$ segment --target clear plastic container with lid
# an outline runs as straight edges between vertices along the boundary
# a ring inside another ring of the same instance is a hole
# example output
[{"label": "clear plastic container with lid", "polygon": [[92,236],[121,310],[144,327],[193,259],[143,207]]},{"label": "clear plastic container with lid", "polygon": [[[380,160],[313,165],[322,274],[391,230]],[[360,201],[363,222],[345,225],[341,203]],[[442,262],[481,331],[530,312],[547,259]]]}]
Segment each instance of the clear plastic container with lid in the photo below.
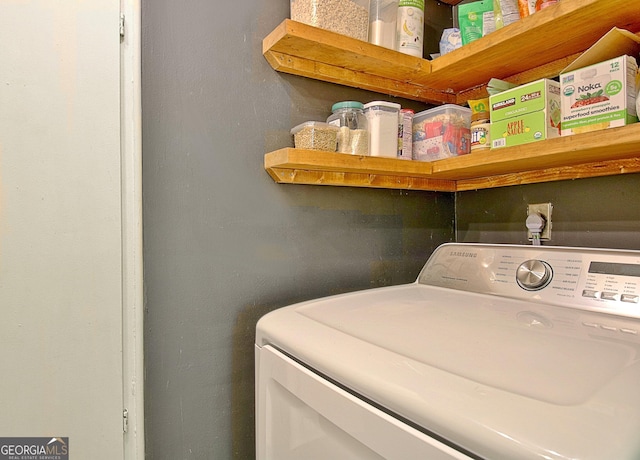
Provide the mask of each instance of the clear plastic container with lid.
[{"label": "clear plastic container with lid", "polygon": [[336,147],[338,128],[323,122],[310,121],[298,125],[291,129],[291,135],[293,135],[295,148],[304,149],[320,150],[334,152],[336,151]]},{"label": "clear plastic container with lid", "polygon": [[369,34],[369,42],[373,44],[385,47],[391,49],[395,49],[396,45],[396,28],[398,9],[398,4],[399,0],[371,0],[370,5],[370,10],[369,21],[370,25]]},{"label": "clear plastic container with lid", "polygon": [[292,20],[328,30],[364,41],[368,41],[369,23],[369,0],[290,0],[290,12]]},{"label": "clear plastic container with lid", "polygon": [[367,118],[369,133],[370,156],[397,157],[400,104],[384,101],[373,101],[364,105],[364,111]]},{"label": "clear plastic container with lid", "polygon": [[338,128],[338,144],[337,151],[341,153],[346,153],[358,155],[368,155],[368,148],[369,144],[368,139],[367,120],[363,110],[364,107],[362,103],[354,101],[345,101],[336,103],[332,107],[332,113],[327,119],[327,123]]},{"label": "clear plastic container with lid", "polygon": [[415,114],[413,121],[413,134],[412,153],[413,159],[421,161],[432,161],[470,153],[470,137],[471,109],[452,104],[446,104],[441,106]]},{"label": "clear plastic container with lid", "polygon": [[366,129],[366,118],[364,114],[364,106],[362,103],[354,101],[345,101],[336,103],[332,107],[332,114],[327,119],[327,123],[340,127],[346,126],[351,129]]}]

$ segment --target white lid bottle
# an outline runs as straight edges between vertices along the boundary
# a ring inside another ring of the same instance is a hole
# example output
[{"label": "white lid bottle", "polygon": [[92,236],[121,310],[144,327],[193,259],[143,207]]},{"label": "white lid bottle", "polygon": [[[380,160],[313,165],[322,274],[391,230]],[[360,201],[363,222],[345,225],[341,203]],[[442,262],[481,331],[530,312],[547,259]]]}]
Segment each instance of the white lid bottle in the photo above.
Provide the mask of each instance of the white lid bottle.
[{"label": "white lid bottle", "polygon": [[384,101],[373,101],[364,105],[364,112],[366,116],[369,130],[369,155],[397,158],[398,138],[400,104]]}]

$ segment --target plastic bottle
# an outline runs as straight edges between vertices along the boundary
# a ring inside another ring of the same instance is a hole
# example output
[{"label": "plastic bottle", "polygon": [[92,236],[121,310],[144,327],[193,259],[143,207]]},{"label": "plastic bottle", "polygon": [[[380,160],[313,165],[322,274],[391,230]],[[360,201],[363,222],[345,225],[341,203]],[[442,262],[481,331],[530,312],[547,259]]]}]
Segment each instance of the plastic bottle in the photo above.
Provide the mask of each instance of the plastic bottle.
[{"label": "plastic bottle", "polygon": [[367,127],[367,119],[364,113],[364,107],[362,103],[354,101],[345,101],[336,103],[332,107],[332,113],[327,119],[327,123],[340,128],[338,133],[337,150],[340,153],[345,153],[359,155],[368,155],[369,145],[369,139]]},{"label": "plastic bottle", "polygon": [[399,0],[397,20],[397,42],[396,47],[399,52],[421,58],[423,57],[424,13],[424,0]]}]

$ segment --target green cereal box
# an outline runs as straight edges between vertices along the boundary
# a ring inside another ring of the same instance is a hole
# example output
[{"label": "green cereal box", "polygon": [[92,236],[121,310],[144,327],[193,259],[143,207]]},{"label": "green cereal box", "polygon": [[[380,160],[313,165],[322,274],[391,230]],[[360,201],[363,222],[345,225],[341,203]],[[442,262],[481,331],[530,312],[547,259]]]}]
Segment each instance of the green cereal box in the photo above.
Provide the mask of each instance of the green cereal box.
[{"label": "green cereal box", "polygon": [[492,148],[498,148],[514,146],[560,136],[560,121],[561,117],[560,104],[560,84],[554,80],[542,79],[490,96],[490,135]]}]

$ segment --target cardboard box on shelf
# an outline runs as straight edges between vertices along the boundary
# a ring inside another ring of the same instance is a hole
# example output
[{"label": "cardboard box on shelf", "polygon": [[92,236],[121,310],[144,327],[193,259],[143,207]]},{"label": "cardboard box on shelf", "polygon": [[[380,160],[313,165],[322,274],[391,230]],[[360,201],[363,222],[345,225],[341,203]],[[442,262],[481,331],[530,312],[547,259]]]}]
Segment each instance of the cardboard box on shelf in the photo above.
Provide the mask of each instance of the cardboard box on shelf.
[{"label": "cardboard box on shelf", "polygon": [[490,96],[490,115],[491,123],[490,128],[491,148],[497,148],[509,147],[560,136],[560,84],[554,80],[542,79]]},{"label": "cardboard box on shelf", "polygon": [[640,52],[640,37],[623,29],[614,28],[560,73],[562,113],[561,132],[563,136],[627,125],[638,121],[636,110],[636,97],[638,89],[638,67],[636,58]]}]

